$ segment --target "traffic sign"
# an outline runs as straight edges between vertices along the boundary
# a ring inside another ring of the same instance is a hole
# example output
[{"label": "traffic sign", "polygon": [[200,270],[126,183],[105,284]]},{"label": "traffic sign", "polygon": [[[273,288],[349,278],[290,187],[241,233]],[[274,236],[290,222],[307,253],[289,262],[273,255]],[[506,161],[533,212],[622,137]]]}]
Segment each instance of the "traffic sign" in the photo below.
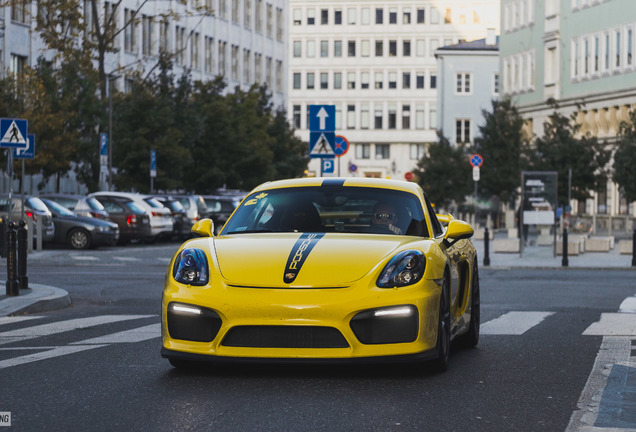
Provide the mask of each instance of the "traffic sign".
[{"label": "traffic sign", "polygon": [[309,105],[309,128],[311,132],[318,132],[322,131],[331,132],[335,131],[335,105]]},{"label": "traffic sign", "polygon": [[14,148],[14,158],[23,159],[33,159],[35,155],[35,134],[27,134],[27,148]]},{"label": "traffic sign", "polygon": [[107,144],[108,138],[106,133],[101,133],[100,136],[100,155],[103,156],[107,156],[108,154],[108,149]]},{"label": "traffic sign", "polygon": [[342,156],[348,152],[350,145],[348,141],[345,137],[340,135],[336,135],[335,138],[334,154],[338,157]]},{"label": "traffic sign", "polygon": [[405,180],[410,181],[414,178],[414,174],[411,172],[406,172],[404,176],[405,178]]},{"label": "traffic sign", "polygon": [[311,158],[317,158],[334,157],[335,155],[334,146],[335,148],[335,132],[310,132],[309,154]]},{"label": "traffic sign", "polygon": [[154,179],[157,175],[156,156],[156,151],[151,149],[150,154],[150,177]]},{"label": "traffic sign", "polygon": [[0,148],[27,148],[27,120],[22,119],[2,118],[0,121]]},{"label": "traffic sign", "polygon": [[480,179],[480,170],[479,166],[473,166],[473,180],[475,181],[479,181]]},{"label": "traffic sign", "polygon": [[474,167],[480,167],[483,163],[483,158],[481,155],[477,154],[472,154],[470,157],[470,164]]},{"label": "traffic sign", "polygon": [[334,174],[335,162],[334,158],[324,158],[321,160],[322,168],[322,173],[325,174]]},{"label": "traffic sign", "polygon": [[349,166],[349,171],[353,173],[357,171],[358,168],[356,164],[350,163]]}]

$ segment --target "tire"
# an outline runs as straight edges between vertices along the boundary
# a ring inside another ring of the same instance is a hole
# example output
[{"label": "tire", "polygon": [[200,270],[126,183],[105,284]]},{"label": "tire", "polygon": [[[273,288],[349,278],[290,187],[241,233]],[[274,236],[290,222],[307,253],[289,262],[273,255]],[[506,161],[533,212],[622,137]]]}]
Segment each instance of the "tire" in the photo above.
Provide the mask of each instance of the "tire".
[{"label": "tire", "polygon": [[478,267],[476,261],[475,263],[473,273],[473,282],[471,296],[471,316],[468,331],[461,337],[461,341],[464,347],[471,348],[476,346],[479,342],[480,328],[480,288]]},{"label": "tire", "polygon": [[440,300],[440,306],[438,318],[437,351],[437,358],[432,361],[433,368],[438,372],[443,372],[447,370],[450,353],[451,334],[450,309],[450,298],[448,277],[445,276],[441,291]]},{"label": "tire", "polygon": [[73,249],[77,249],[81,250],[85,249],[89,249],[91,245],[91,239],[90,235],[86,230],[79,228],[72,230],[68,235],[68,243]]}]

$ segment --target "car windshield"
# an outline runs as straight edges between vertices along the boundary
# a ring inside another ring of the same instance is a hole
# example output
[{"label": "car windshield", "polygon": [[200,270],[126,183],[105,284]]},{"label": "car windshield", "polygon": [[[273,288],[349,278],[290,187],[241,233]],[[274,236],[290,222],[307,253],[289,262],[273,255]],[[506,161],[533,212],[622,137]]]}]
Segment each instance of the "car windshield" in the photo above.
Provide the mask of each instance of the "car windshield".
[{"label": "car windshield", "polygon": [[147,197],[149,198],[144,198],[144,201],[154,208],[163,208],[164,206],[163,204],[156,199],[152,197]]},{"label": "car windshield", "polygon": [[139,205],[132,201],[130,201],[125,203],[125,207],[126,205],[133,213],[138,214],[145,214],[145,210],[139,206]]},{"label": "car windshield", "polygon": [[297,187],[293,188],[276,189],[253,193],[245,199],[224,227],[220,234],[236,234],[258,232],[334,232],[413,235],[428,236],[428,231],[421,202],[417,196],[411,193],[389,189],[360,187]]},{"label": "car windshield", "polygon": [[95,198],[90,197],[92,198],[87,198],[86,201],[89,206],[92,210],[99,211],[104,211],[105,207]]},{"label": "car windshield", "polygon": [[51,200],[43,199],[42,201],[43,201],[53,213],[63,216],[76,216],[76,214],[67,208],[56,202]]},{"label": "car windshield", "polygon": [[181,202],[174,200],[176,201],[169,201],[165,202],[165,205],[173,211],[178,212],[184,212],[185,210]]},{"label": "car windshield", "polygon": [[34,210],[43,212],[47,212],[49,211],[46,205],[39,198],[35,197],[31,197],[26,200],[27,204]]}]

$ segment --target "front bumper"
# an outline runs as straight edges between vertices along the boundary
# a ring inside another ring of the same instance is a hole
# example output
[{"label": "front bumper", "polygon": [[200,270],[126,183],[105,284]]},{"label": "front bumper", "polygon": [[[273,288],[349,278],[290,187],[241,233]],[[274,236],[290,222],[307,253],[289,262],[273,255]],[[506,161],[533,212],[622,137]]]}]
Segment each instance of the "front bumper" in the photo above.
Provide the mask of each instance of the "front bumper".
[{"label": "front bumper", "polygon": [[[221,286],[195,287],[182,285],[168,278],[162,301],[162,355],[171,358],[186,358],[194,360],[242,360],[307,361],[354,360],[370,361],[374,358],[381,360],[403,357],[413,359],[428,357],[436,345],[440,287],[431,280],[423,280],[414,286],[395,289],[356,286],[328,289],[274,289]],[[177,303],[189,317],[176,317],[168,308]],[[394,312],[405,313],[407,308],[413,313],[410,317],[394,314]]]}]

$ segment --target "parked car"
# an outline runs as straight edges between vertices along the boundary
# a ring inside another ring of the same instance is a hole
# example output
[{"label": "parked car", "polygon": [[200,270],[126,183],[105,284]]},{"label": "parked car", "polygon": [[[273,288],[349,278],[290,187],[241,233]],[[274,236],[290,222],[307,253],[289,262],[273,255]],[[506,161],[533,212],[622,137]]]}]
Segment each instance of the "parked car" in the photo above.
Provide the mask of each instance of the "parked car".
[{"label": "parked car", "polygon": [[201,195],[170,195],[181,203],[185,210],[190,224],[193,224],[203,218],[207,213],[207,207],[205,201]]},{"label": "parked car", "polygon": [[50,194],[41,194],[39,198],[45,198],[56,202],[72,211],[79,216],[91,217],[108,220],[108,212],[105,210],[103,205],[95,198],[80,195],[62,194]]},{"label": "parked car", "polygon": [[31,219],[33,226],[33,238],[37,240],[37,230],[36,228],[38,220],[41,220],[42,228],[42,242],[48,242],[52,241],[54,237],[55,229],[51,213],[44,203],[38,197],[28,196],[24,198],[24,208],[22,207],[22,195],[12,195],[10,201],[8,194],[0,195],[0,219],[7,221],[11,209],[11,220],[17,223],[23,218]]},{"label": "parked car", "polygon": [[108,210],[102,198],[106,197],[111,198],[125,198],[136,203],[142,209],[144,209],[149,219],[151,230],[151,236],[145,240],[153,240],[160,237],[172,235],[173,225],[171,212],[152,197],[135,193],[119,192],[111,192],[103,191],[90,194],[87,196],[97,198]]},{"label": "parked car", "polygon": [[119,228],[119,239],[118,244],[126,244],[133,240],[147,241],[153,238],[150,223],[150,217],[147,209],[143,208],[139,203],[125,196],[110,196],[105,195],[97,197],[108,212],[111,221],[117,224]]},{"label": "parked car", "polygon": [[205,217],[213,220],[217,232],[220,230],[233,212],[240,204],[244,196],[243,194],[239,195],[230,194],[226,195],[204,195],[203,198],[206,204],[207,210]]},{"label": "parked car", "polygon": [[171,211],[173,223],[173,237],[180,239],[186,238],[190,236],[190,230],[193,224],[188,217],[187,213],[180,201],[176,198],[169,196],[155,196],[154,198]]},{"label": "parked car", "polygon": [[44,198],[42,200],[52,214],[55,231],[53,242],[58,243],[65,243],[75,249],[87,249],[93,247],[105,245],[113,245],[119,240],[119,229],[118,225],[112,222],[92,217],[78,216],[77,214],[55,201]]}]

